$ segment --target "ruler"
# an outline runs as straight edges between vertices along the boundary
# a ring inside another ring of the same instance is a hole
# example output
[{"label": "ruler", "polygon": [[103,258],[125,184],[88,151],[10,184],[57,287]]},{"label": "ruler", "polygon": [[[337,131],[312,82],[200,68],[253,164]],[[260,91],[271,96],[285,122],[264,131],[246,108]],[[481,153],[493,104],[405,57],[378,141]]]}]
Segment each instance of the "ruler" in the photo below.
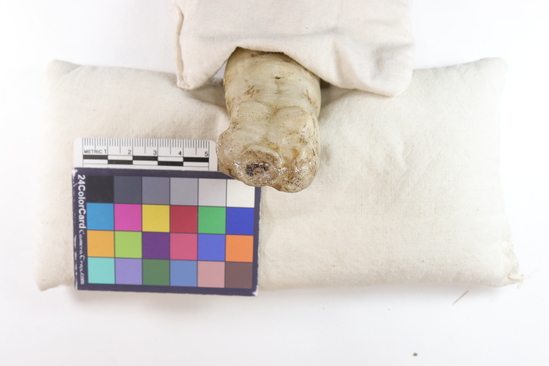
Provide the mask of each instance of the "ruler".
[{"label": "ruler", "polygon": [[217,171],[217,158],[215,150],[215,142],[209,140],[175,139],[135,139],[113,138],[82,138],[76,140],[74,146],[74,167],[146,169],[171,170]]}]

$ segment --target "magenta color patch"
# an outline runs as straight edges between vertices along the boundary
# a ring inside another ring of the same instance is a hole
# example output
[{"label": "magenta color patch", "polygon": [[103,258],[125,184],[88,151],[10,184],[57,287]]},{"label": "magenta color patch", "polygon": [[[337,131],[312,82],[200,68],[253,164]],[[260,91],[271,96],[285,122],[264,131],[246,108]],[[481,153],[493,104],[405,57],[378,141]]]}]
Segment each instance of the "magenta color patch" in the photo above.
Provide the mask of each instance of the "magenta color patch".
[{"label": "magenta color patch", "polygon": [[197,260],[197,234],[189,234],[172,233],[170,236],[170,259],[175,260]]},{"label": "magenta color patch", "polygon": [[142,225],[142,212],[141,205],[137,204],[115,204],[114,213],[114,225],[116,231],[141,231]]}]

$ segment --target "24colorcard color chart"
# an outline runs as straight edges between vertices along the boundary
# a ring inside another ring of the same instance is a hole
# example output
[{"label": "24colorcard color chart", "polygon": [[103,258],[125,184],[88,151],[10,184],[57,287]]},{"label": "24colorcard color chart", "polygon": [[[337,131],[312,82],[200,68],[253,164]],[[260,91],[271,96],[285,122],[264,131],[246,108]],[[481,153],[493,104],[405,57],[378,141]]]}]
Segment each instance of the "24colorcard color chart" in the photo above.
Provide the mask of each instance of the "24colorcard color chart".
[{"label": "24colorcard color chart", "polygon": [[77,289],[82,290],[195,293],[237,295],[255,295],[257,285],[259,205],[261,189],[247,186],[218,172],[76,168],[73,174],[75,267],[75,280]]}]

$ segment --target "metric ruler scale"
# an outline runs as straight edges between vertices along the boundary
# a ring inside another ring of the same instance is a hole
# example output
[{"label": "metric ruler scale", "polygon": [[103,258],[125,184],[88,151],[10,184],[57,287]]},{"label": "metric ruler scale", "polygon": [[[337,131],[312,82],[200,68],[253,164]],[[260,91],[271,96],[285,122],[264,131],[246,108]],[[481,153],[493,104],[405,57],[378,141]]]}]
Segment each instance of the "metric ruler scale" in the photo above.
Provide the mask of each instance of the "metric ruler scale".
[{"label": "metric ruler scale", "polygon": [[217,171],[217,157],[215,151],[215,142],[207,140],[161,139],[135,139],[113,138],[83,138],[75,140],[74,151],[75,167],[105,168],[153,169],[164,170],[174,170]]}]

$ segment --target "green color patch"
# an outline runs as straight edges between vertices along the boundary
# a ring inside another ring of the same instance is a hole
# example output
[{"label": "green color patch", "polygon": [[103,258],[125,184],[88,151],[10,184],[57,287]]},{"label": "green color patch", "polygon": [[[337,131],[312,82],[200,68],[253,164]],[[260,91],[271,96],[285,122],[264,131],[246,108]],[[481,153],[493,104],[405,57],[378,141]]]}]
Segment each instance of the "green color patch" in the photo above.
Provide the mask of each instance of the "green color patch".
[{"label": "green color patch", "polygon": [[148,259],[143,259],[143,285],[149,285],[170,286],[170,260]]},{"label": "green color patch", "polygon": [[226,228],[226,207],[210,207],[202,206],[198,208],[198,232],[202,234],[225,234]]}]

